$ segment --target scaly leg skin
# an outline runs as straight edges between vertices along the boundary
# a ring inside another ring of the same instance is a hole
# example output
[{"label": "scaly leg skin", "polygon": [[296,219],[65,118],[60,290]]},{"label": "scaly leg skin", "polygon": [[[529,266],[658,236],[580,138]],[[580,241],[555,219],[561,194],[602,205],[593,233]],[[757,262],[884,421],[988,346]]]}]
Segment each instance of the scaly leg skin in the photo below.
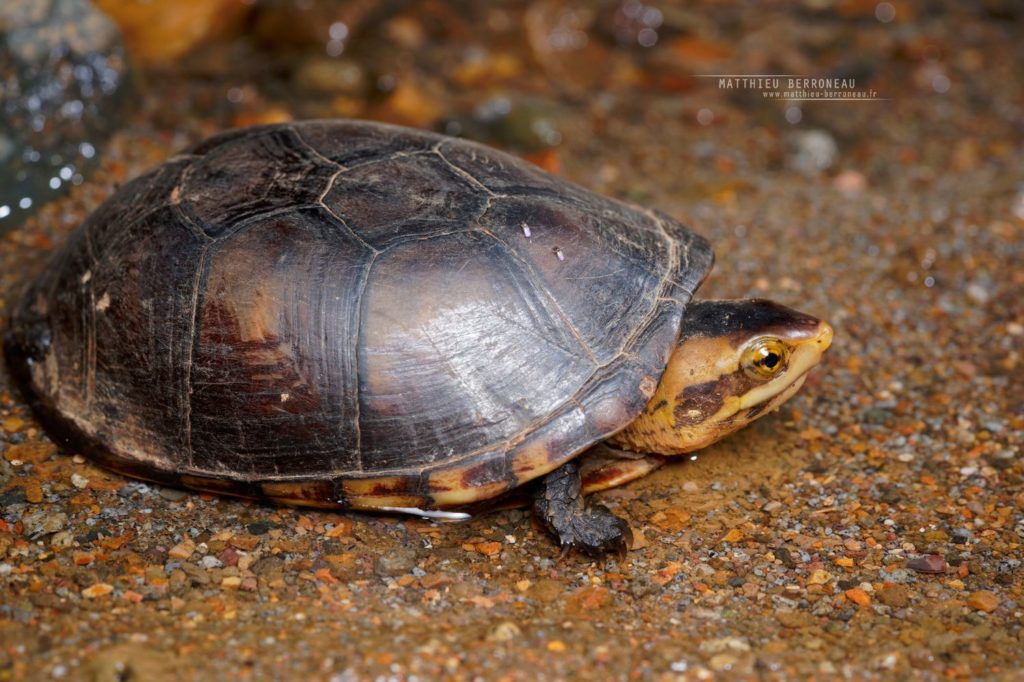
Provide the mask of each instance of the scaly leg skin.
[{"label": "scaly leg skin", "polygon": [[632,535],[627,523],[601,506],[587,507],[584,502],[579,464],[573,460],[564,464],[541,479],[534,498],[534,510],[537,515],[558,538],[563,550],[577,548],[592,556],[599,556],[611,550],[624,554],[632,540]]}]

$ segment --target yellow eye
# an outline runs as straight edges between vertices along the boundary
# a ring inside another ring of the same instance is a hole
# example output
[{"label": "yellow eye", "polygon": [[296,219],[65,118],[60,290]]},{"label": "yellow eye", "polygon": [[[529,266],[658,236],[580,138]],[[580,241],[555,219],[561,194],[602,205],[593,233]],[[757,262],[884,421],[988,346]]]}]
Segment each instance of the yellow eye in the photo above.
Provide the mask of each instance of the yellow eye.
[{"label": "yellow eye", "polygon": [[772,338],[763,338],[755,341],[744,351],[741,364],[745,372],[753,378],[765,379],[774,377],[782,373],[788,363],[788,349],[780,340]]}]

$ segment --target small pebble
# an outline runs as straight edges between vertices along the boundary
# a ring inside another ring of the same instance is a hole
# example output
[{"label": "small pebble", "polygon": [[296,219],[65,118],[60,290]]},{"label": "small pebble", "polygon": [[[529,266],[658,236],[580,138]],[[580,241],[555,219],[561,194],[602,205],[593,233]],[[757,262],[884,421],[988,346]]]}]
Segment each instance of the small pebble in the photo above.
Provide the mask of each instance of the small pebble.
[{"label": "small pebble", "polygon": [[196,551],[196,545],[187,539],[171,548],[168,553],[168,556],[173,559],[182,560],[186,560]]},{"label": "small pebble", "polygon": [[114,590],[114,586],[104,583],[97,583],[83,590],[82,595],[89,599],[94,599],[103,597],[110,594]]},{"label": "small pebble", "polygon": [[157,487],[157,492],[159,496],[167,500],[175,502],[182,500],[190,494],[188,491],[182,489],[159,486],[161,487]]},{"label": "small pebble", "polygon": [[375,559],[374,566],[374,570],[378,575],[393,576],[403,575],[410,572],[415,564],[415,559],[416,555],[414,551],[399,547],[387,550]]},{"label": "small pebble", "polygon": [[991,613],[999,606],[1000,602],[999,597],[990,591],[984,590],[980,590],[970,594],[967,599],[967,605],[972,608],[987,613]]},{"label": "small pebble", "polygon": [[68,515],[63,512],[38,512],[22,519],[22,522],[27,536],[34,539],[40,536],[56,532],[61,530],[67,525],[68,519]]},{"label": "small pebble", "polygon": [[947,569],[947,563],[945,557],[938,555],[924,555],[912,559],[907,562],[907,568],[915,571],[919,573],[938,574],[944,573]]},{"label": "small pebble", "polygon": [[860,606],[868,606],[871,602],[871,597],[863,589],[857,588],[852,588],[845,591],[844,594],[849,600]]},{"label": "small pebble", "polygon": [[503,621],[495,626],[489,633],[487,637],[488,641],[497,642],[505,642],[515,640],[521,637],[522,633],[521,629],[514,623],[510,621]]},{"label": "small pebble", "polygon": [[910,601],[909,592],[906,586],[897,584],[895,585],[888,585],[877,591],[876,596],[881,603],[894,608],[903,608],[909,605]]}]

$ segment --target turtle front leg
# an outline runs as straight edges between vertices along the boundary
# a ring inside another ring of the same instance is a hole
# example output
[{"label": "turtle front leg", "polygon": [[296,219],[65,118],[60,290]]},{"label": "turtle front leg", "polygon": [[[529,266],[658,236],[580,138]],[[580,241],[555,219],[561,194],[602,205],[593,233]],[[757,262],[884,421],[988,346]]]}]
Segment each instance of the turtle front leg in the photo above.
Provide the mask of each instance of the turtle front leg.
[{"label": "turtle front leg", "polygon": [[597,556],[610,551],[625,553],[633,537],[627,523],[601,506],[586,506],[583,498],[580,466],[575,460],[571,460],[541,479],[534,498],[534,510],[537,515],[558,538],[563,549],[578,548],[590,555]]}]

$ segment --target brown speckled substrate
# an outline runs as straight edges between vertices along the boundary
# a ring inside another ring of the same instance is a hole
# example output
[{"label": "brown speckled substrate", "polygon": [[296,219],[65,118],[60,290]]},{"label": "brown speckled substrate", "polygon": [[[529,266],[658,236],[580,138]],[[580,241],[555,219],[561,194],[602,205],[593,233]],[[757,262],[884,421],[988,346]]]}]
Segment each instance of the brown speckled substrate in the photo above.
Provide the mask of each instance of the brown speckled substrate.
[{"label": "brown speckled substrate", "polygon": [[[703,296],[765,296],[827,318],[837,333],[824,364],[783,410],[688,460],[600,498],[631,522],[641,541],[625,558],[562,557],[548,536],[522,511],[499,511],[459,525],[278,508],[154,487],[103,472],[46,440],[7,379],[0,373],[0,680],[69,679],[633,679],[1012,678],[1024,663],[1024,356],[1024,84],[1014,70],[1024,61],[1023,18],[1009,3],[929,13],[920,6],[899,4],[892,22],[878,20],[875,5],[815,3],[787,18],[700,8],[720,21],[720,36],[701,38],[703,17],[667,8],[660,41],[651,54],[606,47],[605,59],[636,58],[639,72],[611,71],[600,97],[555,96],[537,84],[535,73],[502,67],[504,97],[550,97],[561,143],[534,159],[593,189],[658,207],[686,221],[712,240],[719,260]],[[63,237],[119,183],[222,124],[220,117],[168,120],[184,111],[209,111],[209,84],[169,77],[148,91],[146,106],[106,149],[100,170],[67,198],[44,207],[22,230],[1,237],[0,310]],[[786,122],[786,106],[679,75],[799,70],[813,76],[856,65],[887,101],[804,103],[797,123]],[[435,102],[412,98],[359,110],[393,120],[426,109],[455,113],[483,87],[457,69]],[[468,59],[459,33],[422,50],[426,65]],[[579,75],[580,64],[553,65],[508,46],[509,59],[540,60],[555,85]],[[281,117],[271,86],[243,120]],[[402,44],[415,38],[418,13],[383,31]],[[489,26],[518,25],[517,10],[503,10]],[[558,3],[538,3],[528,20],[538,22]],[[355,96],[329,105],[352,108]]]}]

